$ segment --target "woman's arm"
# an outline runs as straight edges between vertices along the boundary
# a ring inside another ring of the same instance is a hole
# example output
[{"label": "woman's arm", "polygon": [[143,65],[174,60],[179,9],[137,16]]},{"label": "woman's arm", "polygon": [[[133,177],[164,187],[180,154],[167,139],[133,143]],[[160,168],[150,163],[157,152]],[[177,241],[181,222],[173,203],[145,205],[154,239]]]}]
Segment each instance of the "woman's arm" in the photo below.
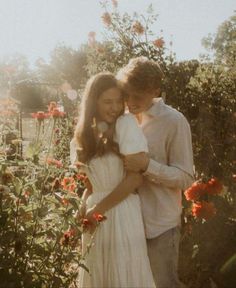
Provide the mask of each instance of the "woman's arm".
[{"label": "woman's arm", "polygon": [[86,213],[86,202],[88,198],[92,193],[92,190],[90,190],[86,188],[83,193],[81,198],[81,202],[79,206],[79,210],[78,217],[80,218],[84,218],[84,217]]},{"label": "woman's arm", "polygon": [[97,204],[93,207],[87,211],[86,216],[89,220],[92,220],[93,214],[96,213],[103,214],[105,213],[124,200],[128,195],[136,190],[142,183],[142,178],[143,178],[141,174],[132,172],[127,172],[126,176],[125,177],[117,187],[108,195]]}]

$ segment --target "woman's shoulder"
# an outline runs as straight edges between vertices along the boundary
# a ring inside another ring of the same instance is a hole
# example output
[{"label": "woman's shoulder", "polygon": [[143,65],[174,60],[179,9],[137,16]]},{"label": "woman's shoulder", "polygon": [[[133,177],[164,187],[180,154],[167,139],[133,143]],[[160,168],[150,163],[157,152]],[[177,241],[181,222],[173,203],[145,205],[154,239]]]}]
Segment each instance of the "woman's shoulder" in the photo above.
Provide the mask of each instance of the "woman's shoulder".
[{"label": "woman's shoulder", "polygon": [[123,125],[121,126],[128,125],[137,125],[138,123],[136,118],[133,114],[129,113],[125,113],[118,117],[118,118],[116,122],[117,127],[118,126]]}]

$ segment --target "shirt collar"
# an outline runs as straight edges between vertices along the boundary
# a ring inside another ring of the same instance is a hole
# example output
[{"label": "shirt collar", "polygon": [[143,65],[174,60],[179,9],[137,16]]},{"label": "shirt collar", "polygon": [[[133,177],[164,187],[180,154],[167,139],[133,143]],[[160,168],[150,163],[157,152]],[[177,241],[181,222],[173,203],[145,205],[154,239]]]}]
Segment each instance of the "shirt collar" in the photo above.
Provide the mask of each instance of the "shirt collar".
[{"label": "shirt collar", "polygon": [[144,114],[149,116],[154,117],[158,116],[165,104],[163,99],[159,97],[160,98],[155,98],[153,99],[153,103],[151,107],[147,110],[143,112]]}]

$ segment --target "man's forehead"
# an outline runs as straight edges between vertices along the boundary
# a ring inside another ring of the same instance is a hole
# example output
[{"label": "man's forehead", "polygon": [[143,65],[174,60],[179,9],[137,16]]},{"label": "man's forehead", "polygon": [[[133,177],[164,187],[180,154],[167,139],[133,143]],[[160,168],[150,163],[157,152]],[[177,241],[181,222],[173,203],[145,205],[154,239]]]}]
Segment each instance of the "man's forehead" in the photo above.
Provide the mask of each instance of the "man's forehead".
[{"label": "man's forehead", "polygon": [[126,90],[125,91],[126,97],[131,97],[139,99],[143,98],[143,97],[145,94],[145,92],[134,90],[136,89],[128,89]]}]

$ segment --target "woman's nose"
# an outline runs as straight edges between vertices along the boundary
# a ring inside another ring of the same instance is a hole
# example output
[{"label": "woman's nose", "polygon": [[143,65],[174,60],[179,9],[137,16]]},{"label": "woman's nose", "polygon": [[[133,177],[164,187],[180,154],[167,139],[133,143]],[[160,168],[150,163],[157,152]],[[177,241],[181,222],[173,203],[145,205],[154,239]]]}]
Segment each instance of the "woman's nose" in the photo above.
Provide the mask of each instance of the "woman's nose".
[{"label": "woman's nose", "polygon": [[115,103],[114,102],[111,108],[112,111],[114,112],[118,112],[119,110],[119,105]]}]

